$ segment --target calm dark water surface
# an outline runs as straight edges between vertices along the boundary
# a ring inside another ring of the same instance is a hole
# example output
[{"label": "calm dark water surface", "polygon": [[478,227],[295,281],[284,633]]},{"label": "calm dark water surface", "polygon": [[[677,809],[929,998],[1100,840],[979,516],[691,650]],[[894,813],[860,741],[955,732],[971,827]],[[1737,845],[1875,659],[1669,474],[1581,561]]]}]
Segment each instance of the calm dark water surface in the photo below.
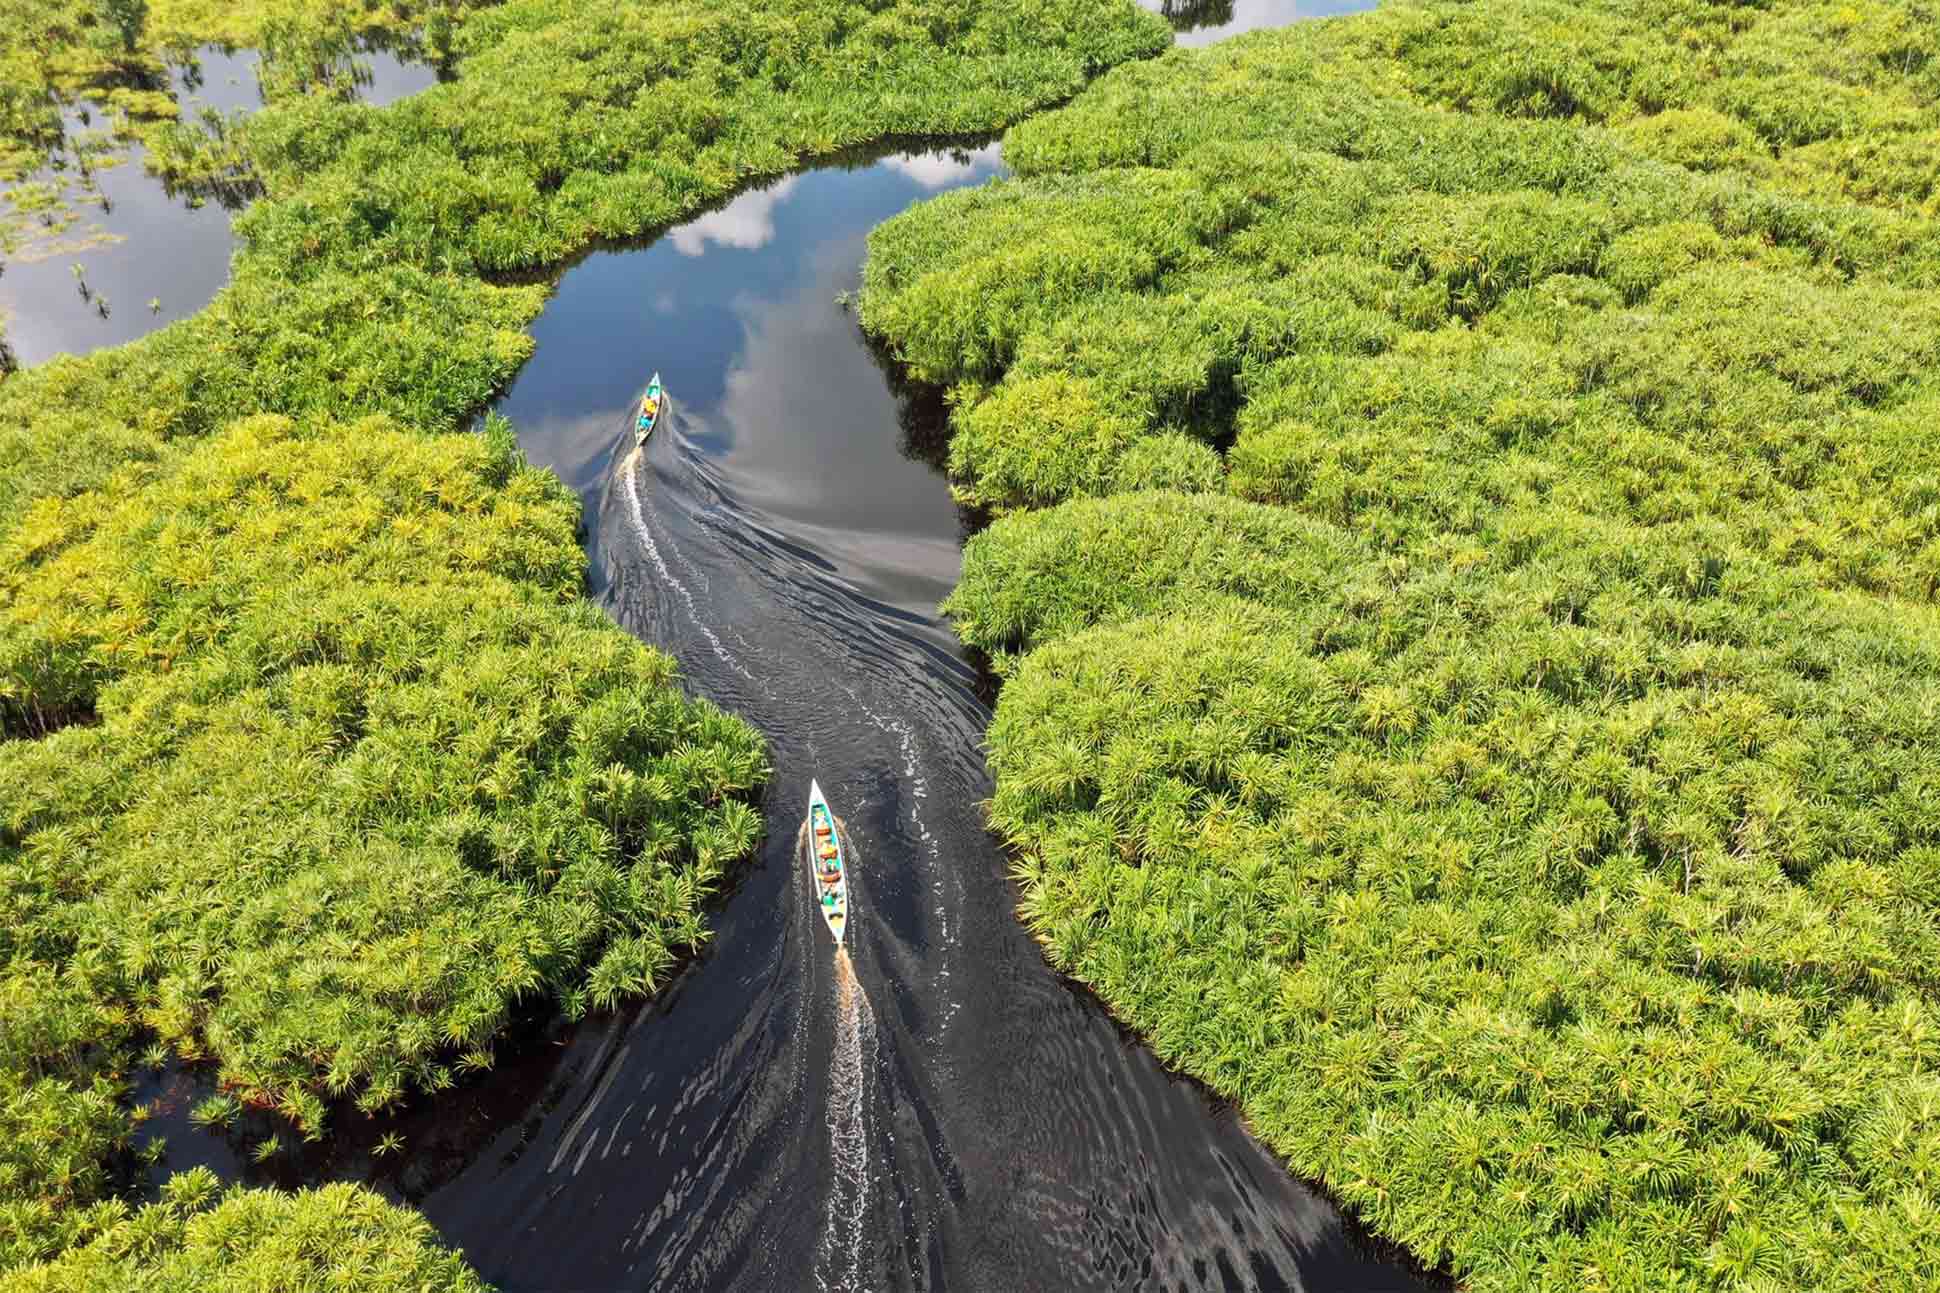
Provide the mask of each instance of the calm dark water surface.
[{"label": "calm dark water surface", "polygon": [[[555,469],[583,495],[596,595],[624,627],[678,657],[689,685],[767,732],[777,773],[765,803],[768,841],[715,921],[716,942],[652,1008],[579,1030],[534,1094],[535,1106],[419,1199],[427,1214],[488,1278],[509,1289],[1401,1289],[1417,1287],[1192,1085],[1169,1077],[1096,1003],[1055,976],[1018,923],[1002,854],[984,830],[978,805],[992,790],[980,751],[988,714],[978,677],[934,607],[957,577],[963,522],[935,465],[944,430],[933,394],[900,390],[836,298],[856,285],[868,229],[928,193],[997,173],[996,150],[990,147],[807,172],[741,198],[640,250],[594,253],[570,270],[534,330],[538,351],[502,404],[532,458]],[[848,824],[856,851],[849,979],[811,902],[795,841],[812,775]],[[673,408],[643,454],[632,451],[629,413],[652,369],[663,373]]]},{"label": "calm dark water surface", "polygon": [[[31,245],[0,266],[0,316],[5,316],[5,335],[21,365],[39,364],[61,353],[77,354],[124,343],[203,309],[227,280],[235,242],[231,229],[232,212],[213,199],[194,206],[186,195],[174,194],[143,168],[145,149],[133,144],[122,151],[126,160],[97,172],[98,188],[107,208],[89,203],[78,222],[56,241]],[[211,46],[199,52],[195,65],[170,67],[171,88],[187,119],[202,107],[246,111],[260,107],[255,50],[227,52]],[[430,65],[404,63],[391,53],[368,49],[355,57],[371,74],[358,96],[379,106],[427,87],[437,78]],[[78,111],[67,116],[69,131],[85,128]]]}]

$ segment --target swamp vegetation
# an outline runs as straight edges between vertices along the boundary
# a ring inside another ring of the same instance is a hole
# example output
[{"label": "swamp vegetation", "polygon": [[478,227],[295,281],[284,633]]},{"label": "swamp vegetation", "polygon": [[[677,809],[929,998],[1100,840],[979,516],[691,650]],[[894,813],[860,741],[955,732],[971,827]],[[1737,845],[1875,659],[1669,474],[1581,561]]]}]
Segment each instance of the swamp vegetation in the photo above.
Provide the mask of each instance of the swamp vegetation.
[{"label": "swamp vegetation", "polygon": [[596,239],[636,236],[812,156],[890,136],[991,130],[1072,93],[1107,66],[1164,48],[1164,21],[1111,0],[619,5],[520,0],[468,16],[451,37],[459,78],[382,110],[314,92],[275,101],[222,138],[267,195],[244,216],[232,282],[203,313],[125,347],[29,368],[0,380],[0,1128],[0,1288],[275,1287],[469,1288],[477,1282],[418,1218],[350,1186],[286,1196],[179,1174],[143,1205],[130,1073],[173,1057],[206,1064],[222,1092],[197,1114],[220,1122],[244,1106],[285,1114],[297,1135],[323,1135],[333,1102],[379,1111],[492,1064],[492,1039],[520,1000],[552,1001],[571,1014],[655,990],[681,952],[703,942],[702,903],[757,837],[765,751],[751,728],[678,690],[670,658],[636,644],[582,601],[576,505],[554,478],[524,466],[502,421],[468,435],[468,422],[524,361],[544,288],[506,282],[503,270],[542,271]]},{"label": "swamp vegetation", "polygon": [[1235,1100],[1259,1135],[1378,1230],[1478,1289],[1930,1289],[1940,1258],[1940,772],[1940,384],[1939,28],[1920,4],[1411,2],[1127,66],[1004,141],[1016,178],[918,206],[873,235],[860,311],[917,376],[952,387],[951,469],[962,497],[1000,515],[970,546],[951,612],[1007,678],[990,735],[994,826],[1014,847],[1024,915],[1056,964],[1092,986],[1169,1061]]}]

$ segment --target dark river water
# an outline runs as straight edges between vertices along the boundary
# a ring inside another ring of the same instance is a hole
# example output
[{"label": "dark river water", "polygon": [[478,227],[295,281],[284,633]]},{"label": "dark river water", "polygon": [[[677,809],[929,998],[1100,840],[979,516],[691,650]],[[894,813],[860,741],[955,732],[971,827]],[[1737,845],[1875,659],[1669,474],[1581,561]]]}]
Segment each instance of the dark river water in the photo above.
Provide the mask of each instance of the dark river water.
[{"label": "dark river water", "polygon": [[[538,351],[502,404],[530,454],[582,492],[597,597],[629,631],[678,656],[690,688],[747,717],[769,735],[776,775],[765,803],[769,839],[717,918],[714,946],[648,1011],[580,1030],[535,1113],[503,1129],[456,1174],[426,1191],[420,1205],[486,1276],[511,1289],[846,1289],[1411,1288],[1413,1277],[1377,1254],[1196,1087],[1171,1077],[1094,1002],[1053,974],[1017,920],[1003,855],[983,829],[985,686],[934,609],[956,578],[964,524],[938,471],[942,408],[931,392],[901,390],[837,300],[856,285],[868,229],[927,194],[997,173],[994,146],[815,170],[751,193],[639,250],[595,252],[568,271],[534,330]],[[847,822],[857,857],[847,968],[813,907],[796,843],[812,775]],[[642,454],[631,449],[630,411],[652,369],[664,374],[673,409]]]},{"label": "dark river water", "polygon": [[[501,403],[531,459],[554,469],[583,497],[593,596],[630,632],[679,658],[687,685],[766,732],[776,773],[765,799],[767,840],[713,916],[714,941],[654,1003],[567,1029],[535,1020],[492,1075],[379,1123],[340,1110],[329,1142],[249,1162],[240,1135],[196,1132],[184,1118],[200,1079],[175,1069],[145,1086],[170,1149],[158,1173],[205,1161],[233,1180],[361,1179],[417,1205],[487,1278],[508,1290],[712,1290],[1419,1289],[1425,1282],[1274,1160],[1216,1100],[1163,1069],[1090,995],[1052,972],[1018,920],[1004,856],[981,822],[991,785],[981,752],[992,686],[964,656],[935,605],[955,582],[968,527],[940,475],[944,414],[936,392],[905,386],[838,300],[857,285],[869,229],[927,195],[1001,173],[994,144],[849,159],[752,191],[640,248],[594,251],[566,270],[534,331],[537,352]],[[796,838],[814,776],[851,833],[852,912],[847,950],[838,954],[814,908]],[[652,370],[663,373],[672,406],[644,452],[632,449],[630,412]],[[1291,16],[1244,0],[1209,16],[1173,16],[1195,37]]]}]

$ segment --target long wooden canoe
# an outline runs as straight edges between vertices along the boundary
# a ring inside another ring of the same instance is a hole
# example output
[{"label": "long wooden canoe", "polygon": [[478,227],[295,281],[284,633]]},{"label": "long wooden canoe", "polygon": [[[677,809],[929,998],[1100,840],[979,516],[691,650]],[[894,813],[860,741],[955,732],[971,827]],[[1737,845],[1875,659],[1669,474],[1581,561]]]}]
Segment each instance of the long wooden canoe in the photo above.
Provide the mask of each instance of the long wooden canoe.
[{"label": "long wooden canoe", "polygon": [[804,828],[808,844],[807,856],[812,888],[818,906],[837,944],[842,944],[849,914],[847,865],[849,852],[843,843],[840,826],[816,782],[811,780],[808,815]]},{"label": "long wooden canoe", "polygon": [[655,372],[641,400],[636,416],[636,444],[644,444],[664,412],[665,399],[660,374]]}]

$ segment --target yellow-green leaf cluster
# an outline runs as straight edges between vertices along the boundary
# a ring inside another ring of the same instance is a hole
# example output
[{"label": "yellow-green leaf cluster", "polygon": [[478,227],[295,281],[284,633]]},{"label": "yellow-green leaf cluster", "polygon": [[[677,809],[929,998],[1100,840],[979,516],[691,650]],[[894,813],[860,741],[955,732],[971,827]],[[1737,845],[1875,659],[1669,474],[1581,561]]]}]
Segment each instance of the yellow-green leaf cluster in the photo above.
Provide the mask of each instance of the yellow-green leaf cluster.
[{"label": "yellow-green leaf cluster", "polygon": [[[1418,2],[1125,67],[1005,140],[1016,179],[914,208],[873,234],[862,317],[925,376],[951,384],[955,487],[1006,512],[972,542],[950,612],[1006,676],[991,736],[992,824],[1013,848],[1024,916],[1058,966],[1090,984],[1169,1061],[1234,1099],[1263,1138],[1387,1235],[1479,1290],[1930,1287],[1939,1252],[1940,941],[1940,464],[1929,429],[1940,410],[1940,229],[1914,166],[1939,118],[1935,27],[1913,5]],[[999,267],[1082,235],[1151,252],[1129,272],[1052,275],[993,326]],[[1214,478],[1150,481],[1122,471],[1145,446],[1184,443],[1216,457]],[[1155,205],[1179,212],[1164,237],[1148,231]]]},{"label": "yellow-green leaf cluster", "polygon": [[[262,45],[270,105],[245,122],[221,118],[151,136],[178,179],[268,187],[245,218],[231,282],[206,311],[126,347],[12,373],[0,385],[0,1267],[6,1288],[473,1288],[472,1275],[428,1243],[422,1223],[359,1192],[214,1194],[200,1173],[175,1177],[162,1204],[132,1212],[109,1171],[138,1121],[126,1104],[134,1050],[208,1061],[226,1090],[197,1107],[205,1122],[274,1111],[316,1135],[336,1100],[377,1110],[490,1065],[492,1041],[517,1002],[540,997],[575,1013],[652,992],[705,936],[704,903],[762,829],[752,798],[767,769],[756,733],[677,688],[670,659],[633,642],[582,600],[576,506],[555,479],[523,466],[503,422],[458,434],[526,359],[545,289],[484,276],[509,267],[543,271],[600,237],[635,237],[814,156],[898,137],[990,131],[1167,42],[1164,22],[1121,0],[774,0],[751,6],[511,0],[486,12],[304,0],[212,8],[198,0],[152,0],[145,40],[189,44],[217,34]],[[60,95],[157,107],[124,82],[154,71],[147,44],[102,60],[101,15],[138,16],[140,0],[94,9],[0,0],[0,170],[31,168],[56,139]],[[457,81],[378,111],[341,94],[343,64],[365,19],[408,25],[423,18],[427,53],[456,60]],[[1197,445],[1136,460],[1140,478],[1212,481]]]}]

